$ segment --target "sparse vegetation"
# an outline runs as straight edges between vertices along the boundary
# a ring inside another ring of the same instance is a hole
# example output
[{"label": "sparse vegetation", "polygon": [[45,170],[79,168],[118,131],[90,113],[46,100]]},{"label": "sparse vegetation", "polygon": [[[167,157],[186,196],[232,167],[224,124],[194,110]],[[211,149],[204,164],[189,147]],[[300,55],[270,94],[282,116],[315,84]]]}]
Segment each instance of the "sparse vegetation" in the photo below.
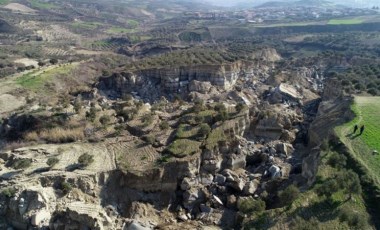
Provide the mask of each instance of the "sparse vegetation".
[{"label": "sparse vegetation", "polygon": [[82,167],[86,167],[90,165],[90,164],[94,162],[94,160],[93,156],[87,153],[85,153],[79,156],[81,157],[78,158],[78,162]]},{"label": "sparse vegetation", "polygon": [[260,199],[257,200],[253,199],[255,198],[249,197],[245,199],[239,200],[238,205],[239,212],[240,211],[244,213],[247,214],[254,212],[257,213],[260,213],[264,211],[266,207],[266,205],[264,201]]},{"label": "sparse vegetation", "polygon": [[17,170],[21,169],[25,169],[29,167],[30,167],[31,163],[32,165],[32,160],[28,158],[20,158],[15,160],[11,163],[13,164],[10,166]]},{"label": "sparse vegetation", "polygon": [[47,164],[50,168],[54,167],[58,162],[59,164],[59,159],[56,157],[50,157],[49,159],[48,157]]}]

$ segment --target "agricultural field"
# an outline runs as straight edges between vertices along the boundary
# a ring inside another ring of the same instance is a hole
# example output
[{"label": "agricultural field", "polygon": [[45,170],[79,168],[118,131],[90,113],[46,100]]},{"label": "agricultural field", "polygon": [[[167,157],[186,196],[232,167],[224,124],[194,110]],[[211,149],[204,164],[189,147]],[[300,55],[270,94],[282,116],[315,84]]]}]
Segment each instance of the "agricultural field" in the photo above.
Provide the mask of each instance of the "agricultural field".
[{"label": "agricultural field", "polygon": [[[350,122],[336,128],[336,130],[342,140],[349,148],[354,156],[358,158],[365,167],[369,169],[373,176],[380,182],[380,155],[373,152],[376,151],[380,152],[380,144],[379,140],[380,134],[380,124],[379,120],[380,114],[380,97],[373,97],[357,96],[355,98],[355,102],[351,109],[356,113],[356,118]],[[358,124],[359,126],[364,125],[365,129],[362,135],[352,133],[355,124]]]},{"label": "agricultural field", "polygon": [[71,65],[58,66],[60,67],[53,66],[43,70],[37,70],[27,73],[16,79],[16,83],[24,88],[36,91],[42,90],[47,83],[51,82],[57,77],[64,76],[68,76],[71,71],[74,67],[75,69],[76,64],[69,64]]},{"label": "agricultural field", "polygon": [[335,19],[329,20],[328,25],[347,25],[356,24],[360,24],[364,22],[364,20],[357,18],[354,18],[350,19]]},{"label": "agricultural field", "polygon": [[35,0],[29,0],[30,3],[32,7],[42,9],[52,9],[57,7],[57,6],[51,3],[45,1]]}]

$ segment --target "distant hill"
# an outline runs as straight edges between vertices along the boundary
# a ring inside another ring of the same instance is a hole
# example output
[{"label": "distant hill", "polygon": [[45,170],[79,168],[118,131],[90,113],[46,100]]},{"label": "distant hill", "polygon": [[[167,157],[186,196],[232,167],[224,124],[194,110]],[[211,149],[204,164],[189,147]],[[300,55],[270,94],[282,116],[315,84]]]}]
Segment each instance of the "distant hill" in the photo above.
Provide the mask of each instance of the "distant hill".
[{"label": "distant hill", "polygon": [[291,7],[303,6],[318,7],[327,7],[336,6],[335,3],[329,1],[323,0],[301,0],[297,1],[273,1],[267,2],[256,7],[261,8],[272,8]]}]

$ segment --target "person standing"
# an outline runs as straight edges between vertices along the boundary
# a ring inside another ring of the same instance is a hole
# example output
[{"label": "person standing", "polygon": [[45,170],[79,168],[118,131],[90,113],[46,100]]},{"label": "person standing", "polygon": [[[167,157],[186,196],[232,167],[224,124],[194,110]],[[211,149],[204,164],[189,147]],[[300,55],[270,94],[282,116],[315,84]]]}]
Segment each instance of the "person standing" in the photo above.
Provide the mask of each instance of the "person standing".
[{"label": "person standing", "polygon": [[364,133],[365,127],[363,124],[360,129],[360,135],[362,135],[363,131]]},{"label": "person standing", "polygon": [[354,127],[353,135],[354,134],[355,134],[358,129],[358,125],[356,124]]}]

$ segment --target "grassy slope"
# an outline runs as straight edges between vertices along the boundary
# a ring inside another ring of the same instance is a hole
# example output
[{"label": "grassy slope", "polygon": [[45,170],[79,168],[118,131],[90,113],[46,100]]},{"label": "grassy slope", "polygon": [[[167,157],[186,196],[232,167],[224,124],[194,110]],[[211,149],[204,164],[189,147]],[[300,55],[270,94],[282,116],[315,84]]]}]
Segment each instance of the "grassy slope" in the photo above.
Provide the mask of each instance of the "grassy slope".
[{"label": "grassy slope", "polygon": [[[373,155],[373,150],[380,151],[380,97],[355,97],[355,103],[352,107],[352,109],[357,115],[355,119],[348,123],[336,128],[337,133],[341,139],[351,151],[362,163],[365,167],[369,169],[373,176],[380,185],[380,155]],[[362,136],[351,135],[355,124],[361,125],[365,125],[366,128]]]},{"label": "grassy slope", "polygon": [[[332,167],[327,163],[329,158],[333,153],[332,149],[327,151],[322,152],[320,165],[317,176],[317,180],[313,187],[302,193],[298,199],[294,201],[290,208],[279,208],[265,211],[261,216],[253,215],[246,225],[247,229],[255,228],[258,229],[348,229],[354,229],[345,222],[341,222],[339,219],[339,209],[346,208],[360,214],[363,218],[369,218],[363,198],[361,195],[353,195],[353,200],[347,200],[347,195],[343,191],[339,191],[332,195],[332,202],[327,200],[329,198],[318,196],[316,191],[319,186],[329,179],[334,177],[340,170]],[[314,218],[318,221],[318,226],[303,228],[298,225],[294,226],[288,226],[297,216],[310,223],[310,218]]]},{"label": "grassy slope", "polygon": [[76,65],[76,63],[72,63],[74,64],[59,66],[60,67],[54,66],[49,68],[43,71],[37,70],[28,73],[21,76],[16,79],[16,83],[21,86],[27,89],[29,89],[35,91],[39,91],[43,89],[46,84],[46,83],[50,82],[56,78],[54,77],[67,76],[68,76],[70,72]]}]

